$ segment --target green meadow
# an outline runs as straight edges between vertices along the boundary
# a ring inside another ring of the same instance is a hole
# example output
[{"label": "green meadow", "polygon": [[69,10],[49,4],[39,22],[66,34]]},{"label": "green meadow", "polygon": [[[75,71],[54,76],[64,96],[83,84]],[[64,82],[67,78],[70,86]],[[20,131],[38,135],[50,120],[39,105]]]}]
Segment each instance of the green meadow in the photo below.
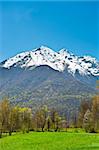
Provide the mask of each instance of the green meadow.
[{"label": "green meadow", "polygon": [[18,133],[14,134],[11,136],[7,136],[0,139],[0,150],[99,150],[99,134],[85,133],[79,133],[61,132],[32,132],[28,133],[24,133],[26,134]]}]

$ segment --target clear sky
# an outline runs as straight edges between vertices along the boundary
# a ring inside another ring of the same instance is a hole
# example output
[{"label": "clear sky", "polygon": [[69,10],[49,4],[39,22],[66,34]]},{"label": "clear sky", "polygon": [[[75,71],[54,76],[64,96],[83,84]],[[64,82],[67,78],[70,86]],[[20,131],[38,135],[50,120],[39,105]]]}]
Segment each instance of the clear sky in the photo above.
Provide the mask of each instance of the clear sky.
[{"label": "clear sky", "polygon": [[0,61],[1,61],[18,53],[27,50],[31,50],[42,45],[45,45],[57,51],[62,48],[66,48],[75,54],[80,55],[90,55],[98,58],[99,60],[99,2],[57,2],[50,2],[52,1],[46,2],[27,2],[23,1],[25,2],[0,2]]}]

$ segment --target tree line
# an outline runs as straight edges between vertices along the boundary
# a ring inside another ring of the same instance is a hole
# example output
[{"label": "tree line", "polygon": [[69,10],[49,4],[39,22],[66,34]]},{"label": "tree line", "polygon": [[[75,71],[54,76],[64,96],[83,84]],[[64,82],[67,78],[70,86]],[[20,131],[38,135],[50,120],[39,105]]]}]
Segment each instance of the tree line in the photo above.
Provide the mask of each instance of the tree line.
[{"label": "tree line", "polygon": [[48,131],[56,131],[54,132],[60,131],[65,129],[66,132],[67,128],[71,127],[71,126],[75,128],[84,128],[86,132],[99,132],[99,96],[94,96],[91,102],[83,101],[81,104],[80,109],[78,114],[73,116],[71,123],[66,119],[66,116],[61,116],[55,109],[55,108],[50,109],[45,105],[41,107],[35,112],[33,112],[31,108],[26,107],[12,106],[9,101],[8,98],[4,98],[0,103],[0,138],[1,138],[3,133],[9,133],[10,136],[12,133],[13,132],[17,132],[22,131],[23,133],[31,131],[43,131],[41,132]]}]

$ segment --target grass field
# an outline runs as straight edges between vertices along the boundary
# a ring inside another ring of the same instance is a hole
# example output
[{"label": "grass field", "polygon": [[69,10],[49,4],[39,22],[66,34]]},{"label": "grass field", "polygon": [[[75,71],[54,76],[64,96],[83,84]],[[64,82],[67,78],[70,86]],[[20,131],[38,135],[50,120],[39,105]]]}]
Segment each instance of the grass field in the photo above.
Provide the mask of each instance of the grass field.
[{"label": "grass field", "polygon": [[99,150],[99,134],[94,134],[80,133],[56,132],[58,133],[52,132],[43,132],[45,133],[39,132],[30,132],[32,133],[21,134],[23,133],[18,133],[14,135],[5,137],[1,139],[0,140],[0,150]]}]

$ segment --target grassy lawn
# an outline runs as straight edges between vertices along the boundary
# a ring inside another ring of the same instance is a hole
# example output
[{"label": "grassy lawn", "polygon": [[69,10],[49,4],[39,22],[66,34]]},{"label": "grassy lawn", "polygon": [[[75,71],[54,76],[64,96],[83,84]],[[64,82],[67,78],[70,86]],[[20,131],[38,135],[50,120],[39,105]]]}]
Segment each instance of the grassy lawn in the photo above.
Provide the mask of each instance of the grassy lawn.
[{"label": "grassy lawn", "polygon": [[21,134],[23,133],[18,133],[14,135],[5,137],[1,139],[0,140],[0,150],[99,150],[99,134],[94,134],[80,133],[56,132],[58,133],[52,132],[43,132],[45,133],[39,132],[30,132],[32,133]]}]

